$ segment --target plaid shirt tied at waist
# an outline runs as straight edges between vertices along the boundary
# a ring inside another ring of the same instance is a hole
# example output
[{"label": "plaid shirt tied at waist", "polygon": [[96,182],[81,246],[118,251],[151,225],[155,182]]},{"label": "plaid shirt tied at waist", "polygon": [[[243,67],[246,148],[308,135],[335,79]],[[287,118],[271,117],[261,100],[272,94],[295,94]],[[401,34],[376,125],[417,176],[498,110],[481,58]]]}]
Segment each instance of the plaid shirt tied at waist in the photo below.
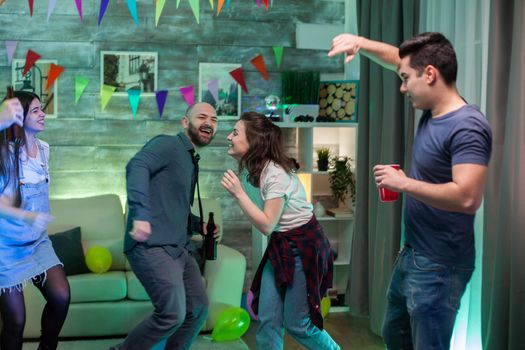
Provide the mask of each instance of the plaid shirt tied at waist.
[{"label": "plaid shirt tied at waist", "polygon": [[298,249],[306,279],[307,296],[312,324],[323,330],[323,321],[320,304],[322,297],[326,295],[328,288],[332,287],[334,257],[328,240],[314,215],[309,222],[297,228],[283,232],[272,232],[269,242],[253,280],[251,288],[254,298],[251,306],[254,313],[258,314],[258,303],[263,269],[268,259],[274,270],[276,287],[285,288],[293,284],[293,276],[295,269],[295,258],[292,252],[292,244]]}]

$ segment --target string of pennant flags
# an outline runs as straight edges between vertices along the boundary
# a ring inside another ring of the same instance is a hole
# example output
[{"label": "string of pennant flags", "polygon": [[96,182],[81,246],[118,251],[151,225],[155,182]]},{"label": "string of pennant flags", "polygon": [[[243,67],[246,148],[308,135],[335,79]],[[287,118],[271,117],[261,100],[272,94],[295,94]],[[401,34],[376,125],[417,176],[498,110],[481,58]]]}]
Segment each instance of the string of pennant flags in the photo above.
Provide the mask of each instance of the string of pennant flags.
[{"label": "string of pennant flags", "polygon": [[[66,69],[62,66],[51,63],[49,68],[47,81],[45,89],[48,92],[50,89]],[[79,101],[90,81],[86,76],[79,75],[75,77],[75,105]],[[138,89],[127,89],[129,103],[134,117],[136,117],[142,91]],[[42,56],[29,48],[26,55],[22,76],[26,75]],[[267,71],[265,62],[262,53],[249,60],[265,80],[269,80],[269,75]],[[103,84],[101,91],[101,112],[105,109],[117,88],[114,86]],[[240,67],[228,72],[234,80],[242,89],[244,93],[248,93],[248,89],[245,82],[243,69]],[[193,85],[189,85],[178,88],[180,93],[187,104],[192,105],[195,101],[195,91]],[[168,94],[168,90],[156,90],[155,95],[160,117],[162,118],[165,104]],[[219,83],[218,79],[210,79],[206,83],[208,89],[217,103],[219,99],[218,89]],[[14,56],[17,44],[17,41],[5,41],[8,64],[10,65]],[[284,48],[281,46],[274,46],[273,49],[277,67],[280,68]]]},{"label": "string of pennant flags", "polygon": [[[126,0],[126,3],[131,16],[138,27],[139,24],[139,19],[136,0]],[[155,25],[157,26],[167,0],[155,0]],[[200,0],[186,0],[188,1],[193,14],[198,24],[200,21]],[[100,25],[105,14],[110,0],[101,0],[98,17],[98,25]],[[56,5],[56,0],[48,0],[47,21],[48,23]],[[218,17],[225,3],[228,8],[230,5],[230,0],[217,0],[216,13]],[[75,0],[76,7],[80,18],[80,21],[83,22],[82,0]],[[268,12],[269,7],[273,6],[273,0],[262,0],[262,3]],[[34,0],[28,0],[29,10],[30,16],[33,17]],[[208,0],[212,10],[215,10],[215,0]],[[261,0],[255,0],[256,3],[259,8],[261,7]],[[176,8],[178,8],[180,4],[180,0],[176,0]]]}]

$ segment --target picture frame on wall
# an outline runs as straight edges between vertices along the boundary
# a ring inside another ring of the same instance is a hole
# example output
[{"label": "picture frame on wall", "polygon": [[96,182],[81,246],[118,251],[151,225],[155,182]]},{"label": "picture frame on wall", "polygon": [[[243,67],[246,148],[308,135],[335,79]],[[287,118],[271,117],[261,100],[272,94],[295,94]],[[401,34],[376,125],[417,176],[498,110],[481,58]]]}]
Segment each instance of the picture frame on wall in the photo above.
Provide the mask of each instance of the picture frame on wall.
[{"label": "picture frame on wall", "polygon": [[335,122],[357,122],[358,98],[358,90],[359,82],[356,80],[347,80],[343,81],[326,81],[320,83],[319,96],[319,117],[322,121]]},{"label": "picture frame on wall", "polygon": [[45,89],[47,84],[49,72],[52,63],[56,65],[58,64],[58,60],[38,60],[28,71],[25,76],[22,76],[25,64],[25,59],[13,59],[11,73],[12,71],[12,84],[15,91],[20,90],[32,92],[39,96],[43,108],[47,118],[56,118],[58,111],[58,87],[58,80],[55,81],[51,89],[47,91]]},{"label": "picture frame on wall", "polygon": [[142,96],[154,96],[157,90],[158,72],[158,56],[157,52],[109,51],[101,51],[101,73],[101,91],[103,85],[108,85],[116,87],[114,95],[127,95],[128,89],[136,89],[140,90]]},{"label": "picture frame on wall", "polygon": [[232,71],[241,67],[241,64],[221,63],[199,63],[199,101],[208,103],[216,109],[218,118],[222,120],[235,120],[239,118],[241,109],[241,88],[229,73]]}]

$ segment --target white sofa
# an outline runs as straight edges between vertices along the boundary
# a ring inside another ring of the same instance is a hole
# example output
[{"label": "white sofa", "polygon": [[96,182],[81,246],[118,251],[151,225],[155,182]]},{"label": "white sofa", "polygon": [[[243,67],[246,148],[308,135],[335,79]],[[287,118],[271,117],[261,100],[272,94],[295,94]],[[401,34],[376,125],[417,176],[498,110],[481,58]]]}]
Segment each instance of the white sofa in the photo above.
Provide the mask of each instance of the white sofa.
[{"label": "white sofa", "polygon": [[[101,274],[90,273],[68,276],[71,289],[71,303],[67,318],[61,333],[61,337],[107,336],[126,334],[153,310],[151,302],[139,281],[131,270],[123,252],[123,237],[125,228],[124,215],[118,195],[101,195],[92,197],[73,199],[57,199],[51,201],[51,211],[56,220],[49,228],[50,235],[75,226],[80,226],[84,253],[91,245],[101,245],[108,248],[112,254],[113,261],[109,272]],[[209,314],[203,330],[212,330],[218,315],[227,308],[240,306],[246,265],[245,257],[237,251],[224,245],[218,244],[218,260],[206,262],[204,276],[208,298],[210,303]],[[24,338],[36,338],[40,336],[40,317],[45,300],[33,285],[24,288],[27,315]],[[214,211],[216,223],[222,228],[222,212],[219,202],[214,199],[202,199],[206,219],[209,211]]]}]

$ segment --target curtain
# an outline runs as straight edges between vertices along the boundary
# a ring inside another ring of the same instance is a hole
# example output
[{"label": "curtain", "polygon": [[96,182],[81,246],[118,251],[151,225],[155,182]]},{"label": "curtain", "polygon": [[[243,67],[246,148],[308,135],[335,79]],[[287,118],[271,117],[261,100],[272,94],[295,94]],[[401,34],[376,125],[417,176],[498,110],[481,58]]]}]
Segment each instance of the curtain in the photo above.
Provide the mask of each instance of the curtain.
[{"label": "curtain", "polygon": [[525,2],[521,0],[512,0],[500,1],[492,0],[490,12],[490,24],[487,101],[487,115],[491,123],[493,132],[493,150],[485,198],[485,213],[484,252],[482,292],[482,333],[484,349],[523,349],[525,345],[525,179],[525,26]]},{"label": "curtain", "polygon": [[[486,93],[486,73],[488,50],[488,26],[484,25],[488,20],[489,0],[465,0],[461,1],[449,0],[421,0],[421,6],[419,27],[421,32],[430,31],[442,32],[453,44],[457,55],[458,67],[457,87],[459,92],[469,103],[478,105],[486,115]],[[482,206],[476,215],[475,226],[476,260],[475,264],[476,269],[461,301],[461,308],[456,319],[454,334],[451,343],[451,349],[464,350],[481,349],[481,286],[483,250],[483,220],[484,210]]]},{"label": "curtain", "polygon": [[[360,63],[359,111],[357,169],[357,197],[350,274],[347,295],[351,313],[370,316],[371,330],[380,335],[386,306],[386,294],[394,261],[400,246],[402,201],[391,203],[380,203],[371,168],[375,165],[397,163],[406,169],[410,159],[410,152],[414,133],[413,110],[399,91],[400,81],[395,72],[389,71],[363,57]],[[404,40],[416,34],[418,19],[418,0],[357,0],[358,31],[360,35],[397,46]]]}]

